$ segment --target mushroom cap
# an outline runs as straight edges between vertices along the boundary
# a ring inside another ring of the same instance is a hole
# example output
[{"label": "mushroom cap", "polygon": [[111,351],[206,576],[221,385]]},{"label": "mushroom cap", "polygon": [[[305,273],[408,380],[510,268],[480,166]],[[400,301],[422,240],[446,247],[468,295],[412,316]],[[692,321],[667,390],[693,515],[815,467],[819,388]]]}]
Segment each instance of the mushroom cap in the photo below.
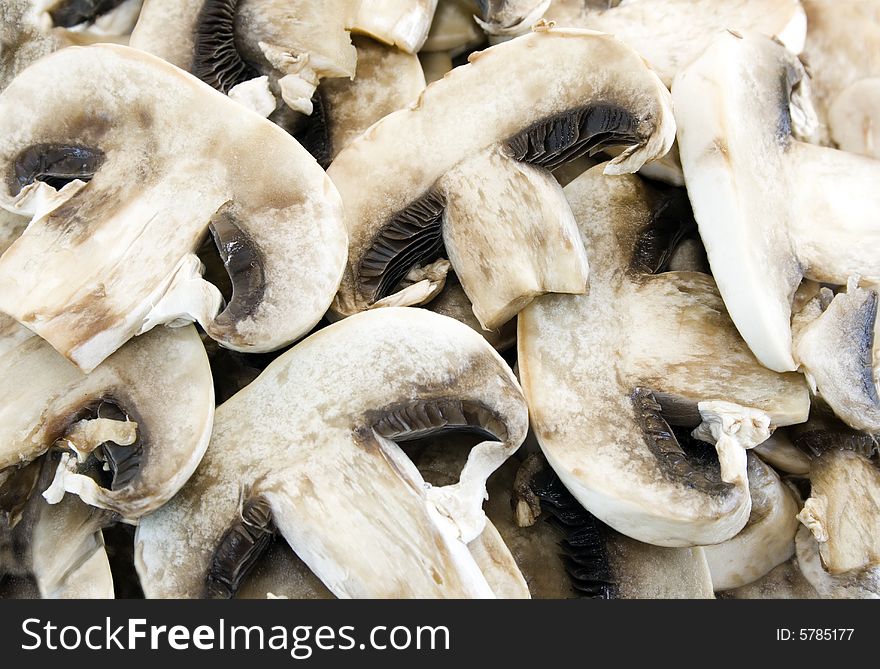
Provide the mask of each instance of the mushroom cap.
[{"label": "mushroom cap", "polygon": [[[742,446],[719,441],[722,472],[694,464],[684,456],[664,417],[674,424],[693,426],[700,422],[699,402],[725,400],[766,413],[774,426],[805,421],[809,407],[808,389],[800,376],[777,374],[761,366],[735,332],[711,276],[692,272],[651,273],[668,253],[668,245],[688,214],[683,193],[654,190],[636,176],[605,177],[599,165],[569,184],[565,189],[593,266],[587,296],[543,296],[520,313],[518,324],[518,364],[535,434],[553,469],[586,509],[622,533],[644,542],[673,547],[717,543],[735,535],[747,521],[750,505]],[[723,468],[727,456],[736,459],[729,472]]]},{"label": "mushroom cap", "polygon": [[[99,452],[111,464],[114,482],[105,488],[86,475],[60,467],[55,481],[64,491],[77,494],[88,504],[110,510],[132,521],[156,509],[172,497],[194,471],[208,445],[214,411],[214,397],[208,360],[194,326],[176,329],[161,328],[131,342],[86,376],[39,338],[31,337],[1,356],[4,371],[0,383],[0,470],[16,469],[40,457],[59,442],[79,441],[73,436],[80,421],[87,421],[102,413],[101,406],[112,405],[136,423],[136,440],[127,447],[105,443]],[[130,423],[114,420],[109,422],[124,426]],[[101,441],[87,444],[97,448]]]},{"label": "mushroom cap", "polygon": [[[302,147],[281,129],[238,105],[191,76],[149,54],[122,46],[102,45],[64,49],[34,64],[0,95],[0,197],[2,207],[35,215],[25,232],[0,259],[0,308],[41,336],[84,370],[91,370],[129,338],[162,322],[198,320],[212,337],[228,348],[256,352],[276,350],[310,331],[326,310],[339,282],[345,259],[346,240],[339,197],[328,177]],[[233,298],[220,314],[220,292],[198,276],[199,261],[193,254],[210,225],[233,283]],[[45,90],[53,90],[53,108],[44,108]]]},{"label": "mushroom cap", "polygon": [[[174,500],[139,524],[136,539],[137,567],[146,596],[202,597],[208,580],[226,584],[248,555],[232,549],[227,528],[244,526],[255,541],[270,520],[303,561],[337,597],[452,597],[491,596],[492,591],[466,545],[484,531],[485,518],[481,510],[486,478],[521,444],[527,430],[527,408],[512,372],[484,339],[462,324],[424,310],[390,308],[363,313],[324,328],[274,360],[259,378],[218,408],[210,446],[196,474]],[[457,484],[440,487],[429,487],[396,442],[426,435],[444,427],[475,428],[493,435],[473,448]]]},{"label": "mushroom cap", "polygon": [[717,591],[737,588],[758,580],[778,565],[790,559],[795,551],[794,539],[798,528],[798,501],[793,493],[782,481],[777,474],[756,455],[748,453],[748,476],[751,510],[748,522],[741,532],[727,542],[703,547],[712,577],[713,588]]},{"label": "mushroom cap", "polygon": [[[874,185],[880,177],[880,163],[867,158],[797,141],[796,136],[811,130],[815,117],[809,104],[805,71],[799,60],[776,41],[753,33],[720,33],[705,53],[679,74],[672,88],[679,128],[679,146],[689,194],[716,282],[735,325],[760,361],[778,371],[795,370],[802,361],[792,354],[791,307],[795,292],[804,277],[841,286],[860,277],[866,284],[880,282],[880,259],[874,251],[874,239],[880,240],[880,228],[873,213],[880,210],[880,198]],[[843,337],[848,327],[837,327],[835,360],[846,355],[855,361],[863,357],[864,337]],[[831,367],[825,377],[836,378]]]},{"label": "mushroom cap", "polygon": [[796,536],[796,552],[798,565],[803,575],[822,599],[880,599],[880,568],[852,571],[837,575],[832,574],[825,570],[821,561],[818,543],[807,527],[801,525]]},{"label": "mushroom cap", "polygon": [[[341,317],[361,311],[393,293],[397,282],[411,267],[429,259],[439,246],[441,233],[454,268],[484,328],[492,329],[508,321],[532,296],[551,290],[582,293],[586,278],[586,259],[575,243],[576,235],[560,189],[544,170],[605,145],[626,144],[627,150],[605,167],[610,174],[632,171],[669,150],[674,132],[667,90],[637,54],[611,37],[588,31],[546,28],[470,56],[469,63],[427,87],[415,107],[393,113],[376,123],[338,155],[327,171],[342,194],[351,241],[347,268],[333,308]],[[547,84],[547,71],[553,72],[552,84]],[[431,145],[430,160],[424,152]]]}]

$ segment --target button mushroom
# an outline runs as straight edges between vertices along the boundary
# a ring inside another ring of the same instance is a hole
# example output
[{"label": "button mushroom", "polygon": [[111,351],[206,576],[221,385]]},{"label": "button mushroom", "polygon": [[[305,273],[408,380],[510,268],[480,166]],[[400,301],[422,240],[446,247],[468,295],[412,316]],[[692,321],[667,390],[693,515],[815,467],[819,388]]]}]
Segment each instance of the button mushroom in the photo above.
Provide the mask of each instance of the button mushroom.
[{"label": "button mushroom", "polygon": [[[569,598],[575,596],[630,599],[665,598],[713,598],[712,583],[702,548],[665,548],[641,543],[614,531],[586,511],[565,488],[541,456],[530,456],[517,471],[515,462],[508,461],[490,480],[488,512],[521,566],[534,598]],[[523,506],[531,507],[526,514],[518,514],[515,522],[511,507],[521,510]],[[520,526],[524,515],[528,517],[527,526]]]},{"label": "button mushroom", "polygon": [[[522,442],[527,428],[527,410],[518,385],[508,367],[483,338],[456,321],[419,309],[384,309],[356,315],[321,330],[276,359],[258,379],[217,409],[211,445],[195,476],[171,502],[139,523],[136,539],[137,568],[147,597],[198,597],[208,594],[229,596],[276,528],[299,556],[337,597],[489,597],[494,593],[466,545],[484,531],[485,517],[481,509],[486,479]],[[395,442],[425,436],[444,428],[479,430],[487,439],[472,449],[457,484],[432,488]],[[238,448],[244,439],[250,447]]]},{"label": "button mushroom", "polygon": [[[535,434],[550,464],[581,504],[599,519],[636,540],[664,546],[708,545],[733,537],[747,522],[750,506],[744,450],[768,438],[768,427],[805,421],[809,406],[808,390],[798,375],[779,375],[761,366],[737,335],[710,276],[691,272],[658,273],[690,214],[683,191],[652,188],[635,176],[605,177],[599,165],[578,178],[565,189],[592,263],[589,293],[583,296],[543,296],[520,313],[518,327],[518,364]],[[702,439],[715,441],[720,464],[688,458],[666,422],[690,427],[705,420]]]},{"label": "button mushroom", "polygon": [[798,503],[793,492],[786,486],[775,472],[755,455],[748,453],[748,479],[751,510],[747,524],[736,536],[725,542],[704,548],[715,591],[726,590],[743,586],[758,580],[774,568],[792,557],[795,549],[794,540],[798,527]]},{"label": "button mushroom", "polygon": [[[10,484],[10,476],[55,446],[65,450],[45,497],[57,503],[66,492],[74,493],[89,504],[116,512],[131,522],[159,507],[173,496],[194,471],[208,444],[214,408],[213,391],[207,358],[194,327],[171,330],[163,328],[129,343],[86,376],[38,337],[31,337],[0,357],[5,372],[0,380],[0,494]],[[100,460],[106,473],[104,480],[96,481],[85,472],[95,460]]]},{"label": "button mushroom", "polygon": [[425,79],[418,57],[379,43],[369,38],[356,36],[352,40],[357,50],[357,68],[354,80],[339,78],[325,80],[316,92],[313,101],[315,109],[303,128],[294,134],[325,169],[339,152],[372,124],[388,114],[403,108],[414,102],[425,87]]},{"label": "button mushroom", "polygon": [[[255,352],[276,350],[308,332],[324,314],[338,285],[345,260],[346,239],[338,193],[312,157],[285,132],[160,59],[128,47],[103,45],[62,50],[37,62],[0,94],[0,185],[0,202],[5,208],[34,215],[29,227],[0,259],[0,308],[46,340],[87,372],[134,335],[163,323],[178,324],[198,320],[212,337],[228,348]],[[232,281],[233,296],[222,312],[220,291],[199,276],[201,263],[194,254],[209,225]],[[40,101],[50,88],[54,103],[68,111],[64,122]]]},{"label": "button mushroom", "polygon": [[[587,262],[562,191],[547,169],[608,145],[624,145],[628,149],[605,167],[611,175],[632,171],[669,150],[673,132],[667,91],[638,55],[610,37],[589,32],[546,28],[472,56],[469,63],[428,87],[415,107],[386,116],[341,152],[327,171],[343,196],[351,241],[348,264],[333,309],[342,317],[374,306],[423,304],[442,288],[442,277],[420,276],[438,256],[443,246],[483,328],[493,330],[505,323],[536,295],[549,291],[580,293],[586,288]],[[554,72],[552,94],[547,93],[546,71]],[[398,287],[404,277],[411,283],[402,290]],[[433,146],[429,161],[423,151]],[[503,88],[504,105],[497,104]]]},{"label": "button mushroom", "polygon": [[827,126],[820,129],[825,140],[830,140],[840,148],[880,159],[880,145],[877,134],[880,130],[880,117],[877,113],[877,101],[880,96],[880,5],[874,1],[844,2],[833,0],[802,0],[807,17],[808,29],[804,53],[809,68],[817,113]]},{"label": "button mushroom", "polygon": [[292,109],[307,114],[312,114],[311,99],[320,79],[327,77],[354,77],[356,54],[347,30],[351,10],[349,0],[323,0],[319,3],[308,0],[146,0],[130,42],[131,46],[150,52],[194,74],[207,83],[265,116],[271,114],[281,99]]},{"label": "button mushroom", "polygon": [[[795,370],[800,365],[820,384],[818,390],[843,419],[862,429],[880,429],[880,401],[873,379],[871,353],[876,307],[874,290],[860,290],[857,285],[880,282],[880,259],[873,246],[879,230],[873,215],[880,207],[875,184],[880,177],[880,162],[797,140],[815,126],[804,69],[799,60],[776,41],[756,34],[721,33],[704,54],[679,74],[673,87],[680,151],[689,194],[715,279],[734,323],[761,363],[777,371]],[[812,329],[810,340],[792,348],[791,302],[803,277],[820,282],[855,286],[845,294],[837,296]]]},{"label": "button mushroom", "polygon": [[19,553],[18,558],[27,573],[33,576],[42,598],[84,598],[113,599],[114,585],[101,529],[113,520],[111,513],[90,506],[75,497],[68,496],[58,504],[48,504],[40,494],[51,482],[59,459],[59,452],[34,464],[41,470],[40,479],[25,507],[20,520],[12,530],[13,539],[17,539]]},{"label": "button mushroom", "polygon": [[387,44],[395,46],[408,53],[415,53],[419,51],[427,38],[439,0],[357,0],[357,10],[351,25],[353,31],[365,34]]}]

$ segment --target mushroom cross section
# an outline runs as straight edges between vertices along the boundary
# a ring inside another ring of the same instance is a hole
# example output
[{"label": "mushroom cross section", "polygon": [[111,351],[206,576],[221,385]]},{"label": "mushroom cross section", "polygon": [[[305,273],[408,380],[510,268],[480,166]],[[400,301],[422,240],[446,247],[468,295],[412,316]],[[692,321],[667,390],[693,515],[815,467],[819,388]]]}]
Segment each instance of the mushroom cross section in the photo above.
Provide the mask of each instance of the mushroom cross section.
[{"label": "mushroom cross section", "polygon": [[[518,383],[507,365],[483,338],[459,322],[421,309],[391,308],[362,313],[320,330],[272,362],[259,378],[218,408],[210,446],[194,477],[170,503],[139,523],[136,539],[137,570],[148,597],[199,597],[208,594],[232,594],[237,574],[245,571],[274,527],[336,597],[491,597],[493,592],[468,546],[486,527],[482,508],[486,478],[512,454],[524,439],[528,424],[527,409]],[[474,429],[487,438],[472,448],[457,483],[430,487],[396,442],[426,436],[443,429]]]},{"label": "mushroom cross section", "polygon": [[[518,363],[534,432],[551,466],[583,506],[602,521],[634,539],[663,546],[705,545],[725,541],[746,524],[750,507],[744,450],[767,438],[768,426],[804,422],[809,408],[808,388],[797,374],[780,375],[761,366],[736,333],[710,275],[684,271],[657,273],[681,229],[692,222],[683,191],[657,190],[634,176],[606,177],[598,165],[568,185],[564,191],[578,221],[592,265],[589,294],[581,296],[542,296],[518,315]],[[686,456],[668,423],[692,427],[703,419],[716,445],[720,463]]]},{"label": "mushroom cross section", "polygon": [[[877,218],[880,207],[880,161],[799,141],[796,137],[811,134],[816,118],[809,101],[808,80],[802,63],[778,42],[757,34],[722,32],[698,60],[679,73],[673,86],[680,152],[689,195],[713,273],[730,316],[756,356],[766,366],[779,372],[801,368],[821,383],[818,390],[841,417],[860,429],[880,429],[880,400],[872,374],[872,347],[876,308],[875,290],[852,290],[837,296],[815,325],[799,356],[792,343],[792,301],[803,278],[836,285],[880,283],[880,225]],[[834,399],[855,396],[860,409],[846,401]]]},{"label": "mushroom cross section", "polygon": [[130,41],[131,46],[152,53],[185,70],[265,116],[271,114],[282,99],[293,110],[308,114],[312,113],[311,99],[320,80],[326,77],[354,77],[356,53],[350,41],[347,25],[350,20],[350,0],[217,0],[146,0]]},{"label": "mushroom cross section", "polygon": [[[436,260],[444,248],[483,328],[493,330],[504,324],[535,296],[547,292],[583,293],[587,277],[587,262],[562,191],[548,170],[578,156],[617,144],[627,148],[604,168],[610,175],[631,172],[668,151],[674,134],[668,91],[637,54],[607,34],[543,27],[530,34],[470,56],[469,63],[427,87],[416,105],[389,115],[372,126],[339,154],[327,171],[342,194],[351,241],[347,268],[333,308],[342,317],[376,306],[424,304],[443,286],[433,276],[418,280],[419,271]],[[404,278],[416,281],[401,291],[398,286]]]},{"label": "mushroom cross section", "polygon": [[[0,495],[11,485],[16,473],[54,447],[65,450],[46,497],[57,503],[66,492],[73,493],[89,504],[112,511],[133,522],[162,505],[173,496],[194,471],[208,444],[214,411],[214,393],[207,356],[194,326],[176,329],[161,328],[129,343],[86,376],[38,337],[31,337],[0,356],[4,372],[0,380]],[[97,459],[106,472],[104,481],[96,480],[81,471]]]},{"label": "mushroom cross section", "polygon": [[[338,192],[311,156],[284,131],[159,58],[128,47],[102,45],[64,49],[34,64],[0,95],[0,206],[34,217],[27,229],[0,258],[0,308],[44,338],[86,372],[94,368],[128,339],[159,324],[197,321],[224,347],[251,352],[266,352],[285,346],[309,331],[325,313],[337,288],[345,262],[346,236]],[[234,293],[223,310],[220,290],[200,277],[201,264],[194,252],[210,228],[232,282]],[[53,90],[52,106],[45,106],[45,90]]]}]

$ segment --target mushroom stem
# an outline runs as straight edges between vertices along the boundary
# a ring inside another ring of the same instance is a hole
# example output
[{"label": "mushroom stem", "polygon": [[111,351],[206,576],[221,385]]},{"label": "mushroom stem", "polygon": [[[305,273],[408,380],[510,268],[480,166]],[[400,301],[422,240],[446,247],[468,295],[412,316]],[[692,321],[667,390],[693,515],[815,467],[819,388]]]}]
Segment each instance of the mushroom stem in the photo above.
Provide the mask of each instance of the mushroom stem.
[{"label": "mushroom stem", "polygon": [[[536,296],[550,292],[579,294],[585,292],[588,275],[588,263],[577,226],[560,185],[548,171],[514,160],[500,147],[493,147],[463,162],[444,176],[438,184],[447,202],[443,223],[443,239],[449,258],[483,328],[489,330],[497,329],[512,318]],[[494,263],[485,258],[485,249],[490,249],[503,261]],[[491,181],[480,177],[488,174],[496,175]]]},{"label": "mushroom stem", "polygon": [[714,444],[721,464],[721,479],[727,483],[748,485],[746,451],[765,441],[770,435],[770,418],[765,412],[724,401],[706,401],[698,403],[698,408],[703,421],[692,433],[695,438]]},{"label": "mushroom stem", "polygon": [[123,421],[105,418],[98,418],[94,419],[84,419],[74,424],[55,445],[65,445],[75,452],[78,462],[82,464],[97,447],[106,442],[112,442],[120,446],[130,446],[137,440],[137,423],[132,421]]},{"label": "mushroom stem", "polygon": [[358,9],[351,26],[352,31],[366,34],[378,40],[395,46],[409,53],[415,53],[421,50],[430,30],[438,0],[360,0]]}]

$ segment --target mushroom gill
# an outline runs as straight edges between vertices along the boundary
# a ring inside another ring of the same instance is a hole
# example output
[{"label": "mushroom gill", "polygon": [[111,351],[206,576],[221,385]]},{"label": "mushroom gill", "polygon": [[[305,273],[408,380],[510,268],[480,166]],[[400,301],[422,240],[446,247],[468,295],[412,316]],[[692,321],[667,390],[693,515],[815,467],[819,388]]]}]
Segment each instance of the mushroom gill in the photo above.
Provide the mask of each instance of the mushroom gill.
[{"label": "mushroom gill", "polygon": [[[33,217],[29,226],[0,259],[0,308],[42,337],[84,370],[91,370],[128,339],[159,324],[198,321],[212,337],[228,348],[261,353],[281,348],[309,331],[324,314],[338,285],[344,263],[346,240],[339,197],[326,175],[302,147],[284,131],[160,59],[128,47],[101,45],[63,50],[36,62],[0,95],[0,203],[5,209]],[[233,283],[233,295],[224,310],[218,288],[200,278],[201,264],[194,252],[211,226]],[[53,107],[41,103],[46,89],[53,90]]]},{"label": "mushroom gill", "polygon": [[[416,106],[390,114],[372,126],[338,155],[327,171],[342,194],[351,242],[348,263],[333,309],[341,317],[382,304],[408,305],[426,303],[442,288],[442,278],[429,277],[400,289],[401,278],[436,261],[441,242],[483,328],[494,329],[510,320],[532,297],[547,292],[584,292],[588,265],[562,191],[547,169],[610,145],[626,145],[626,151],[606,166],[608,173],[630,172],[667,151],[673,137],[667,91],[637,54],[607,35],[543,27],[533,33],[470,56],[470,63],[427,87]],[[546,70],[554,73],[553,94],[547,95]],[[429,158],[423,147],[432,146]],[[496,104],[503,94],[505,105]]]},{"label": "mushroom gill", "polygon": [[[798,375],[779,375],[761,366],[737,335],[710,275],[691,272],[660,272],[680,229],[693,225],[683,191],[651,186],[634,176],[606,177],[600,165],[569,184],[564,191],[579,224],[592,267],[589,294],[582,296],[544,296],[532,303],[518,317],[518,364],[535,434],[550,464],[578,501],[600,520],[636,540],[667,546],[707,545],[731,538],[746,524],[750,507],[744,450],[768,438],[770,425],[783,425],[805,421],[809,405],[808,389]],[[700,462],[683,451],[669,424],[693,427],[703,420],[700,439],[715,441],[719,461]]]},{"label": "mushroom gill", "polygon": [[[527,429],[527,411],[518,385],[507,365],[483,339],[461,323],[423,310],[390,308],[363,313],[325,327],[273,361],[260,377],[218,408],[210,446],[194,477],[172,501],[139,523],[136,539],[137,569],[148,597],[200,597],[216,591],[212,583],[234,584],[235,576],[265,540],[271,524],[315,575],[338,597],[487,597],[494,592],[467,545],[485,530],[485,517],[481,509],[487,477],[520,445]],[[397,443],[450,428],[479,430],[486,438],[472,448],[457,483],[440,486],[430,486]]]}]

